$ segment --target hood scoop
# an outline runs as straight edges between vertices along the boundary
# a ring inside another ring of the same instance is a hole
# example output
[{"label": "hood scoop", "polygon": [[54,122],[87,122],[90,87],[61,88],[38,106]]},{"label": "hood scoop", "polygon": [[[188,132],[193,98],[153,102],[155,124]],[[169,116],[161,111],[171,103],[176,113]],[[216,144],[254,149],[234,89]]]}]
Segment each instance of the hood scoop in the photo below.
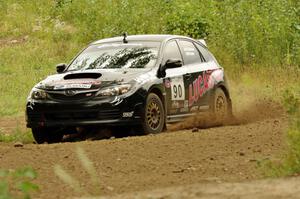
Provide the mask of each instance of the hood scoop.
[{"label": "hood scoop", "polygon": [[97,79],[101,77],[103,75],[100,73],[72,73],[74,74],[69,74],[65,76],[64,75],[64,80],[77,79]]}]

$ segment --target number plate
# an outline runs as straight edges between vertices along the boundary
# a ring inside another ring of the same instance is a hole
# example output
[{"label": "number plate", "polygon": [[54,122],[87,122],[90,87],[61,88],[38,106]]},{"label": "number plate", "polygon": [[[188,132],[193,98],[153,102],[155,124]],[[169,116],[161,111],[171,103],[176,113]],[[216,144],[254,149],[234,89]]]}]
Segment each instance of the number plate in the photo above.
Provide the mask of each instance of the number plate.
[{"label": "number plate", "polygon": [[171,99],[174,100],[185,100],[185,89],[184,84],[183,77],[175,77],[177,78],[172,78],[171,81],[171,96],[172,94]]}]

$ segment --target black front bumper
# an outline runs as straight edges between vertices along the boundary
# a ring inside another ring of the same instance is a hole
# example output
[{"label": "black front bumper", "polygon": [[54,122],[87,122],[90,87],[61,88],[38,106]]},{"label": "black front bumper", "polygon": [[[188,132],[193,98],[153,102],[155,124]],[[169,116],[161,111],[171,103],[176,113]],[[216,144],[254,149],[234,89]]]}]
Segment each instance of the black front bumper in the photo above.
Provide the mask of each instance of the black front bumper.
[{"label": "black front bumper", "polygon": [[[33,101],[27,103],[26,109],[26,113],[27,127],[31,128],[44,127],[77,127],[89,125],[130,125],[137,124],[141,122],[141,115],[143,108],[143,99],[136,96],[132,96],[127,98],[118,98],[102,100],[92,100],[81,102],[67,102],[45,101]],[[132,116],[129,115],[132,113]]]}]

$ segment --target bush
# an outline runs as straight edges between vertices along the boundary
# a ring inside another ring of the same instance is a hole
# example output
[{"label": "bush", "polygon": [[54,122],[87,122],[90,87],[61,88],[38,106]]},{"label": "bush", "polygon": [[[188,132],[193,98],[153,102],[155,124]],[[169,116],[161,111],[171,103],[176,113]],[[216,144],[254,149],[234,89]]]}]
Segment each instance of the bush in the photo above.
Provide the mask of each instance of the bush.
[{"label": "bush", "polygon": [[23,168],[15,170],[0,170],[0,198],[3,199],[11,199],[20,198],[29,199],[31,198],[30,193],[34,191],[36,191],[40,188],[35,184],[31,181],[37,178],[37,174],[33,169],[28,167],[29,168]]}]

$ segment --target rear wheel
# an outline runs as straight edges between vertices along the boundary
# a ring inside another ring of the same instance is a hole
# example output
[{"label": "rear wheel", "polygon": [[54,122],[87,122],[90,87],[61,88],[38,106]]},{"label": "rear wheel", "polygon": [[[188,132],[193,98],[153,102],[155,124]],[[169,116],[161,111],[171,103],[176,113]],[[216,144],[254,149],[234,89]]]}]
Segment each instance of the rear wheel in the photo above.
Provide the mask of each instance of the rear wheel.
[{"label": "rear wheel", "polygon": [[156,94],[152,93],[150,93],[147,98],[146,103],[145,109],[144,110],[142,126],[143,128],[143,134],[154,134],[162,132],[163,129],[165,124],[165,113],[163,105],[161,100]]},{"label": "rear wheel", "polygon": [[45,127],[41,128],[32,128],[32,133],[34,138],[36,142],[36,143],[41,144],[46,142],[47,143],[54,143],[61,142],[63,137],[63,134],[61,132],[54,128],[48,128]]},{"label": "rear wheel", "polygon": [[217,88],[215,91],[213,101],[213,114],[215,121],[217,125],[221,125],[224,124],[228,116],[228,101],[226,96],[224,92],[221,88]]}]

